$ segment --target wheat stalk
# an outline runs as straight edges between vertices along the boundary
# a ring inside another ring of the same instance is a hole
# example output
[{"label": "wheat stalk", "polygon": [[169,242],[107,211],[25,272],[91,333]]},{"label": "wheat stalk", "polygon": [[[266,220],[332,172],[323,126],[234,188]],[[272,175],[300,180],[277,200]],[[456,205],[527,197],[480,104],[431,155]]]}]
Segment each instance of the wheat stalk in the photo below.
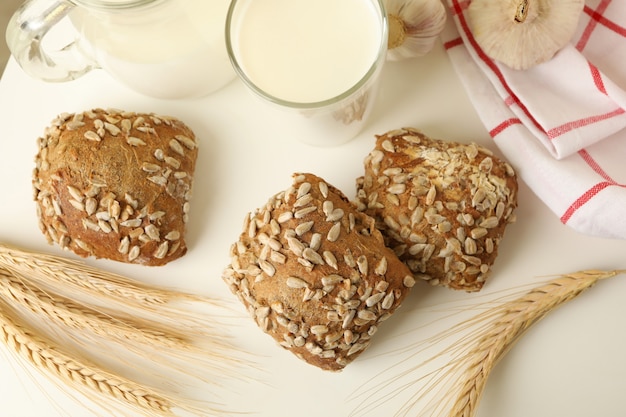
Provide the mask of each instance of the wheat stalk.
[{"label": "wheat stalk", "polygon": [[65,297],[42,290],[29,284],[0,268],[0,296],[4,296],[13,305],[20,305],[47,321],[57,323],[79,331],[88,330],[97,335],[116,339],[124,342],[150,344],[166,347],[174,347],[187,350],[190,346],[189,338],[171,329],[166,329],[158,324],[137,318],[120,316],[112,311],[105,314],[98,310],[79,304]]},{"label": "wheat stalk", "polygon": [[[225,376],[243,378],[243,370],[252,365],[241,358],[243,353],[232,346],[213,315],[196,313],[175,304],[179,302],[195,302],[201,306],[224,307],[222,303],[206,298],[136,282],[122,276],[59,257],[21,250],[0,243],[0,335],[6,344],[34,365],[86,394],[107,395],[135,408],[139,407],[153,415],[172,415],[171,406],[196,415],[208,412],[221,416],[228,411],[208,399],[197,400],[175,392],[188,383],[207,382],[218,388]],[[111,371],[121,363],[126,375],[129,365],[144,378],[167,385],[167,389],[149,387]],[[95,356],[100,356],[96,363],[90,359]],[[116,362],[115,366],[102,364]],[[112,342],[118,345],[112,350]]]},{"label": "wheat stalk", "polygon": [[210,341],[212,347],[222,349],[232,349],[225,341],[225,336],[217,327],[218,323],[213,316],[209,321],[206,316],[200,316],[187,309],[182,309],[175,306],[181,303],[191,302],[203,305],[224,308],[224,303],[216,299],[141,283],[118,274],[96,268],[79,261],[72,260],[57,256],[29,251],[0,243],[0,267],[34,286],[49,289],[58,293],[65,292],[73,299],[89,297],[93,301],[116,304],[119,310],[138,316],[144,314],[148,314],[154,317],[174,319],[171,324],[187,332],[202,336],[205,341]]},{"label": "wheat stalk", "polygon": [[[396,374],[353,398],[367,395],[367,399],[353,413],[364,412],[367,408],[382,406],[385,402],[420,383],[419,387],[396,415],[408,415],[413,408],[430,396],[418,415],[461,417],[474,417],[490,373],[505,354],[509,351],[528,329],[556,308],[574,299],[600,281],[626,272],[626,270],[600,271],[596,270],[586,270],[559,276],[518,296],[485,309],[478,314],[428,339],[417,343],[412,349],[417,349],[415,356],[419,362],[411,367],[404,361],[389,368],[387,373],[396,368]],[[443,365],[418,377],[416,373],[441,360],[445,361]],[[444,341],[449,344],[428,358],[422,354],[429,348],[436,348]],[[405,378],[412,378],[410,382],[401,382]]]},{"label": "wheat stalk", "polygon": [[[68,330],[77,330],[83,339],[87,338],[92,345],[100,341],[88,336],[84,331],[100,337],[106,343],[114,341],[121,345],[127,350],[135,352],[140,356],[146,356],[147,351],[154,351],[151,356],[157,353],[163,358],[160,362],[161,366],[169,365],[169,358],[182,359],[194,363],[197,375],[200,379],[207,380],[206,371],[210,369],[221,374],[233,371],[229,367],[235,360],[227,356],[227,352],[232,352],[232,347],[223,340],[214,337],[208,338],[208,346],[200,348],[194,344],[192,339],[177,328],[138,317],[131,317],[122,312],[80,304],[66,297],[33,286],[31,282],[21,279],[0,268],[0,296],[15,307],[20,306],[37,316],[40,321],[48,323],[48,327],[63,327],[63,333],[69,334]],[[176,325],[184,327],[182,322],[178,321]]]},{"label": "wheat stalk", "polygon": [[529,328],[559,306],[572,300],[601,280],[613,277],[626,271],[603,271],[589,270],[564,275],[530,291],[524,295],[512,301],[494,308],[495,318],[489,324],[487,331],[476,336],[471,342],[473,347],[465,357],[456,365],[464,367],[464,371],[458,379],[457,390],[452,391],[458,393],[449,414],[450,417],[470,417],[474,416],[489,376],[492,370],[498,362]]},{"label": "wheat stalk", "polygon": [[59,346],[30,329],[20,320],[15,312],[4,300],[0,300],[0,336],[3,342],[22,358],[61,381],[78,389],[83,392],[88,391],[96,395],[104,395],[123,404],[132,406],[150,415],[161,416],[175,416],[172,412],[174,404],[171,400],[131,381],[115,375],[65,352]]},{"label": "wheat stalk", "polygon": [[17,275],[27,276],[32,280],[38,280],[44,284],[53,284],[88,292],[100,298],[104,297],[127,304],[138,304],[143,308],[152,307],[161,308],[168,303],[176,300],[208,301],[207,299],[197,296],[176,291],[176,292],[143,284],[114,273],[103,271],[80,262],[56,256],[23,250],[4,244],[0,244],[0,266]]}]

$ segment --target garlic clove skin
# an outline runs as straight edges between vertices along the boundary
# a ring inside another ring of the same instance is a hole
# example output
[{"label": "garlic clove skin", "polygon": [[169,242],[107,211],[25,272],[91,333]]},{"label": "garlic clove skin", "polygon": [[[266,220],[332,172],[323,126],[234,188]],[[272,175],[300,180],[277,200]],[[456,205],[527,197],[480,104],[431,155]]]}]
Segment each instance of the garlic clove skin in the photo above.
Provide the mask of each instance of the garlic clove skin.
[{"label": "garlic clove skin", "polygon": [[584,6],[584,0],[472,0],[468,8],[468,23],[477,42],[487,56],[513,69],[524,70],[549,60],[572,39]]},{"label": "garlic clove skin", "polygon": [[447,16],[445,6],[441,0],[384,0],[389,22],[389,37],[387,59],[391,61],[396,61],[426,55],[433,47],[444,28]]}]

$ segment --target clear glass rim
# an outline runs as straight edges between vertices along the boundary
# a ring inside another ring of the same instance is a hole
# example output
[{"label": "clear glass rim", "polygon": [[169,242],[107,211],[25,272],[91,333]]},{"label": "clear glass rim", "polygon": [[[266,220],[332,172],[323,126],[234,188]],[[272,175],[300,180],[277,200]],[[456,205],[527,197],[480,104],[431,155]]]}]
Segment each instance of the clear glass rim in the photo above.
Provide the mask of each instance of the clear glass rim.
[{"label": "clear glass rim", "polygon": [[79,6],[96,9],[122,9],[138,7],[161,1],[162,0],[68,0],[72,3]]},{"label": "clear glass rim", "polygon": [[383,0],[372,0],[372,3],[378,6],[380,23],[383,32],[377,54],[366,73],[351,88],[336,96],[325,100],[314,102],[297,102],[285,100],[274,96],[268,93],[258,86],[248,77],[243,69],[239,64],[232,44],[233,42],[231,35],[232,19],[236,8],[240,2],[239,0],[232,0],[227,13],[225,28],[226,47],[230,61],[241,80],[253,91],[261,97],[271,102],[282,106],[299,109],[311,109],[320,108],[336,104],[351,96],[375,76],[379,69],[381,63],[385,58],[387,50],[388,26],[388,19]]}]

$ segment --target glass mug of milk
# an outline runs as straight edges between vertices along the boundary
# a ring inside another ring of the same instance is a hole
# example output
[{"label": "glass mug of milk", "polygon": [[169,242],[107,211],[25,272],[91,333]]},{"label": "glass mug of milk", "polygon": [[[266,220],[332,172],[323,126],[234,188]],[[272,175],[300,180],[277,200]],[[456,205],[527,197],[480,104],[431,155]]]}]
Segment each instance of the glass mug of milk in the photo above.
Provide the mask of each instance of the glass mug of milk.
[{"label": "glass mug of milk", "polygon": [[[115,78],[137,92],[158,98],[180,98],[204,96],[217,90],[235,78],[225,47],[224,24],[230,0],[29,0],[13,16],[7,28],[7,42],[13,55],[25,72],[36,78],[56,82],[73,80],[96,68],[102,68]],[[61,40],[68,38],[61,47],[53,48],[49,39]],[[58,27],[74,29],[64,31]]]},{"label": "glass mug of milk", "polygon": [[366,122],[374,104],[381,70],[385,60],[388,32],[387,19],[382,0],[232,0],[226,20],[226,43],[230,59],[240,79],[261,99],[274,105],[280,112],[281,123],[285,123],[295,138],[312,145],[329,146],[342,144],[357,135]]}]

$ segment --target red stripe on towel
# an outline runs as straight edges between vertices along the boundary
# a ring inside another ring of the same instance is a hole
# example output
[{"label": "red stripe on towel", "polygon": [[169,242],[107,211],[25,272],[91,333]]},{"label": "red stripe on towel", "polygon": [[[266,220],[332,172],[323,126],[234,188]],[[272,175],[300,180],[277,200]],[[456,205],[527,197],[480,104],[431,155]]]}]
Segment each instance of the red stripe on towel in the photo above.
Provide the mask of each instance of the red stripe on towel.
[{"label": "red stripe on towel", "polygon": [[608,187],[614,185],[609,182],[602,182],[597,184],[586,192],[573,203],[566,211],[560,219],[563,224],[565,224],[569,221],[576,211],[577,211],[587,203],[594,197],[603,190]]},{"label": "red stripe on towel", "polygon": [[604,19],[602,15],[608,6],[611,2],[611,0],[603,0],[598,6],[595,10],[594,10],[587,6],[584,6],[584,12],[590,16],[590,20],[581,37],[575,47],[580,51],[584,49],[590,38],[598,22],[602,19]]},{"label": "red stripe on towel", "polygon": [[611,112],[604,114],[590,117],[570,122],[552,129],[547,132],[546,133],[549,139],[553,140],[564,134],[569,132],[575,129],[591,125],[597,122],[603,121],[626,113],[625,109],[619,108]]},{"label": "red stripe on towel", "polygon": [[486,55],[475,39],[464,16],[463,11],[469,3],[465,1],[452,0],[453,9],[452,12],[458,16],[459,22],[468,40],[479,57],[495,75],[505,90],[533,124],[538,129],[542,132],[546,133],[542,127],[535,119],[528,109],[514,93],[502,73],[492,59]]},{"label": "red stripe on towel", "polygon": [[591,73],[591,74],[595,84],[599,91],[605,95],[609,95],[608,94],[605,87],[604,82],[602,79],[602,76],[598,68],[594,65],[589,62],[588,61]]},{"label": "red stripe on towel", "polygon": [[494,138],[503,131],[509,127],[514,125],[521,124],[522,124],[521,120],[518,118],[511,118],[507,120],[506,120],[497,126],[489,132],[490,136]]}]

